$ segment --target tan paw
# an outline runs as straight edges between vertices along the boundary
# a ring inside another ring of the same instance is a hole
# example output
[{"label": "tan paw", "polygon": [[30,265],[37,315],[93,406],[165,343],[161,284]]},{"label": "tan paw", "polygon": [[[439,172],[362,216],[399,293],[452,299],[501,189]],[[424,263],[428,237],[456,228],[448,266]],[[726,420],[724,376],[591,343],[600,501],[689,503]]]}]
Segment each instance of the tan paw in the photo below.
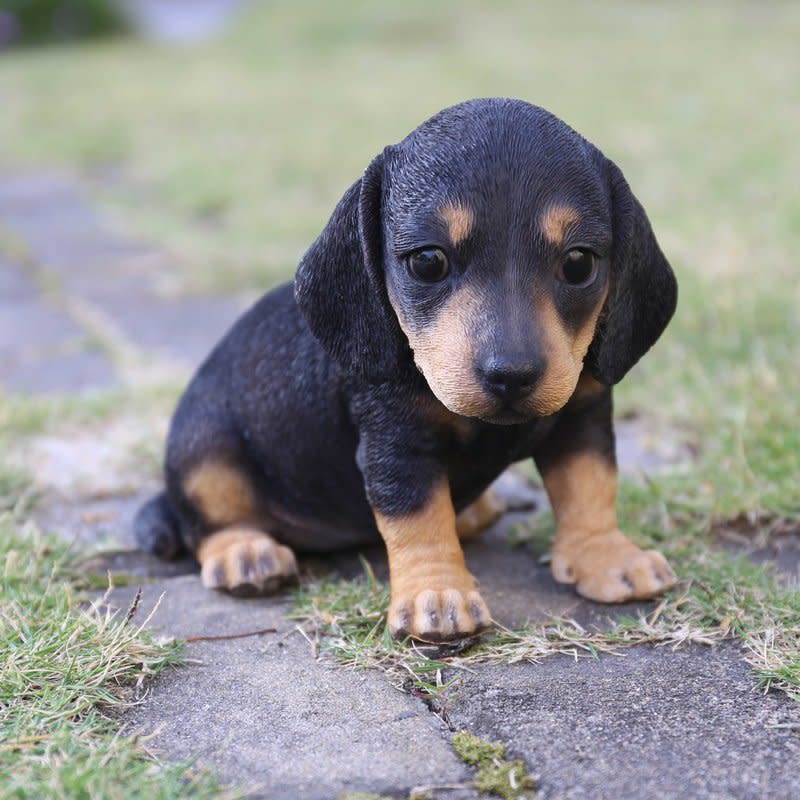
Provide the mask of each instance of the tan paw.
[{"label": "tan paw", "polygon": [[607,603],[617,603],[631,600],[651,598],[666,591],[676,583],[676,576],[663,556],[655,550],[643,551],[619,531],[615,530],[608,533],[556,544],[553,554],[551,568],[555,580],[564,583],[575,584],[578,593],[592,600]]},{"label": "tan paw", "polygon": [[459,540],[466,541],[476,538],[486,530],[508,510],[508,503],[496,493],[493,489],[489,488],[482,493],[479,498],[459,513],[456,519],[456,529]]},{"label": "tan paw", "polygon": [[445,588],[393,593],[388,618],[388,626],[395,637],[411,636],[424,641],[439,641],[462,638],[469,636],[488,626],[491,621],[489,610],[477,589]]},{"label": "tan paw", "polygon": [[297,564],[292,550],[278,543],[269,536],[259,531],[245,528],[235,528],[219,532],[202,541],[198,551],[198,559],[201,564],[201,576],[203,585],[209,588],[225,590],[240,597],[265,594],[275,591],[279,586],[297,575]]}]

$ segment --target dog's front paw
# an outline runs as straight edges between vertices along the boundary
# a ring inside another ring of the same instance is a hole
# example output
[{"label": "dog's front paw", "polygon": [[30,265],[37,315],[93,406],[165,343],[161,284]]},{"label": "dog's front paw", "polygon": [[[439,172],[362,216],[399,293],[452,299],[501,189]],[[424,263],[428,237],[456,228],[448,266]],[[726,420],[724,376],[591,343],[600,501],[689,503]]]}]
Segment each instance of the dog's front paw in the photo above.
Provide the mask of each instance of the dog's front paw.
[{"label": "dog's front paw", "polygon": [[676,583],[676,576],[663,556],[655,550],[643,551],[617,529],[604,534],[599,534],[586,537],[564,537],[565,541],[555,546],[551,567],[555,580],[564,583],[574,583],[579,594],[599,602],[614,603],[651,598],[666,591]]},{"label": "dog's front paw", "polygon": [[268,535],[256,530],[236,527],[213,534],[201,542],[197,555],[201,565],[201,574],[203,585],[209,588],[225,590],[239,596],[247,596],[265,594],[274,591],[283,583],[297,576],[297,564],[292,550],[278,543]]},{"label": "dog's front paw", "polygon": [[388,617],[388,626],[395,637],[411,636],[424,641],[440,641],[467,637],[488,626],[491,621],[489,610],[477,589],[448,587],[435,589],[429,588],[416,589],[412,586],[405,589],[393,591]]}]

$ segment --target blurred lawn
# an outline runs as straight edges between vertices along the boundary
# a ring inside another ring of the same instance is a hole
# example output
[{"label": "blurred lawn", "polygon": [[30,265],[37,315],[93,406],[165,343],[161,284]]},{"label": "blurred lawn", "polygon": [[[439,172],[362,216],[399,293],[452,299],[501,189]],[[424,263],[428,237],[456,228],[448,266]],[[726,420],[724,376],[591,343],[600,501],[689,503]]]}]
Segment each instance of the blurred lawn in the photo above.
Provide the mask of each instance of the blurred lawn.
[{"label": "blurred lawn", "polygon": [[558,114],[620,164],[651,218],[658,236],[679,275],[681,298],[678,315],[668,334],[619,392],[620,406],[679,424],[702,450],[699,464],[667,493],[716,516],[753,510],[800,518],[800,190],[800,54],[800,5],[795,3],[491,2],[257,2],[221,40],[192,49],[168,48],[131,39],[78,47],[18,52],[0,56],[0,173],[71,165],[91,177],[99,198],[135,231],[172,249],[184,264],[186,286],[205,289],[264,288],[288,277],[345,189],[384,145],[398,140],[436,110],[471,96],[508,95],[530,100]]}]

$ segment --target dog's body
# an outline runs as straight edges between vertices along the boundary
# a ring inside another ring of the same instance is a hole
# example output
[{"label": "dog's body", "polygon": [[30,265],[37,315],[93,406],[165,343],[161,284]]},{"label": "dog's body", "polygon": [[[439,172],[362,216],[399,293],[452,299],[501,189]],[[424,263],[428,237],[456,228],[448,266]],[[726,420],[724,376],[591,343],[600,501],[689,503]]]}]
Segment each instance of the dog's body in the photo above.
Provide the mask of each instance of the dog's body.
[{"label": "dog's body", "polygon": [[499,510],[481,493],[510,463],[533,456],[541,472],[559,525],[553,556],[553,576],[592,598],[611,602],[657,594],[675,581],[661,555],[642,552],[616,529],[616,479],[610,388],[657,339],[675,309],[676,284],[642,211],[616,166],[554,116],[519,101],[486,99],[447,109],[379,156],[344,196],[323,233],[301,262],[294,285],[274,289],[241,318],[201,367],[178,406],[170,431],[166,462],[166,491],[143,508],[135,523],[143,547],[168,557],[186,547],[199,558],[205,585],[236,591],[268,591],[297,571],[292,550],[332,550],[383,537],[388,549],[392,584],[391,629],[425,638],[448,638],[471,633],[489,622],[488,612],[466,567],[458,540],[478,532]]}]

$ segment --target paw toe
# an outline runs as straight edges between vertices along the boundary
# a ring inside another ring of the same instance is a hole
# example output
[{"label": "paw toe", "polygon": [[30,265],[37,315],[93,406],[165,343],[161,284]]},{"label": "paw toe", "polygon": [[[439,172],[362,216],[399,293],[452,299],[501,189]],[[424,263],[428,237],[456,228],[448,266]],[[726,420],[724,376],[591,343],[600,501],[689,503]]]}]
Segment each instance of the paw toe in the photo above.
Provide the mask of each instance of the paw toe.
[{"label": "paw toe", "polygon": [[576,587],[579,594],[589,599],[604,603],[619,603],[628,601],[634,597],[635,587],[629,575],[619,568],[613,567],[598,574],[594,574],[578,582]]},{"label": "paw toe", "polygon": [[394,637],[402,638],[412,634],[412,622],[413,616],[411,608],[407,602],[400,602],[391,606],[387,618],[387,624]]},{"label": "paw toe", "polygon": [[201,574],[201,579],[204,586],[208,588],[217,589],[225,587],[226,577],[225,565],[222,559],[213,559],[205,562],[202,567]]},{"label": "paw toe", "polygon": [[569,560],[562,555],[558,554],[553,554],[551,562],[551,572],[555,580],[560,583],[571,584],[576,583],[576,578],[574,570]]},{"label": "paw toe", "polygon": [[491,616],[488,608],[485,602],[481,596],[476,590],[468,593],[467,598],[470,614],[476,630],[487,627],[491,622]]},{"label": "paw toe", "polygon": [[626,574],[629,578],[632,585],[632,597],[639,599],[647,599],[655,596],[663,592],[674,584],[674,575],[670,576],[672,572],[662,555],[656,551],[640,552],[626,567]]}]

